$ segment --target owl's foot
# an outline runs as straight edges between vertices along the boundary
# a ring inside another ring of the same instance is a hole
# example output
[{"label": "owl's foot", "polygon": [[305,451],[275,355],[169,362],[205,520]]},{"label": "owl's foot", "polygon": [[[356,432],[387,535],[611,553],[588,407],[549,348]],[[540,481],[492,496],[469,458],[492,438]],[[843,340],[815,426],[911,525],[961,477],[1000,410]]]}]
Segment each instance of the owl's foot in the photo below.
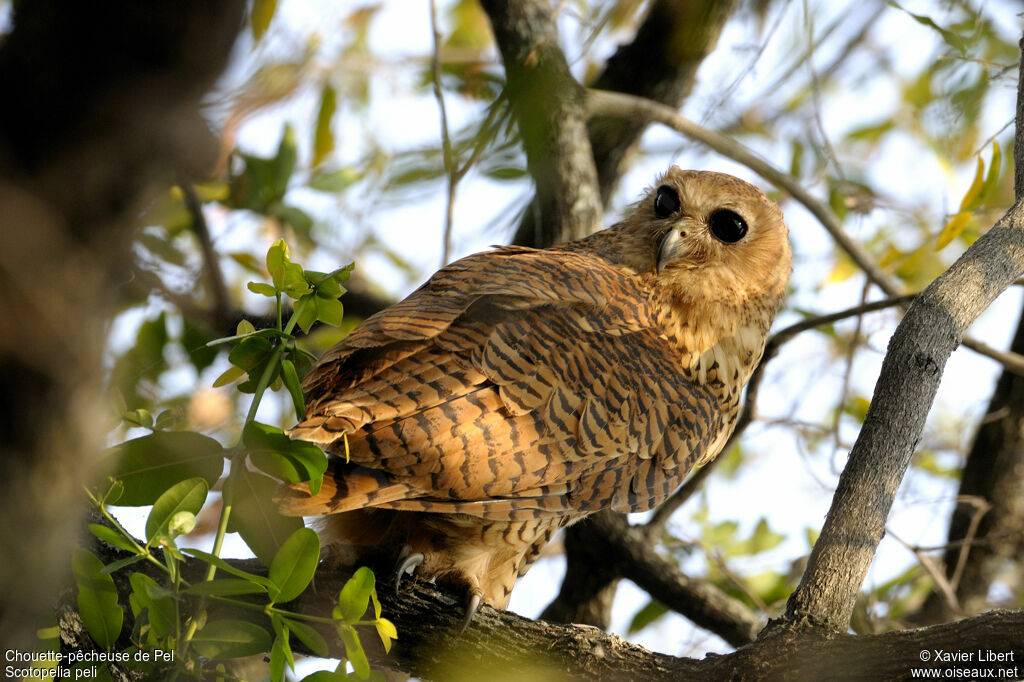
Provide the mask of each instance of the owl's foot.
[{"label": "owl's foot", "polygon": [[413,575],[417,567],[423,563],[425,556],[421,553],[413,553],[407,544],[399,555],[394,582],[396,596],[400,587],[401,581],[405,575]]}]

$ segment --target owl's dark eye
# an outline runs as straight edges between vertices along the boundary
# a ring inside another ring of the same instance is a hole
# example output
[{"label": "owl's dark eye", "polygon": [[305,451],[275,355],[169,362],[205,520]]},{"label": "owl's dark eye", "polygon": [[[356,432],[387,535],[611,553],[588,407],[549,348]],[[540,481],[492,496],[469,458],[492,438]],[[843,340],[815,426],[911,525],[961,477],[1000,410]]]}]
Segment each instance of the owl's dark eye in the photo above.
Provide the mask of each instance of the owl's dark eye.
[{"label": "owl's dark eye", "polygon": [[663,185],[658,188],[654,201],[654,209],[655,213],[658,218],[666,218],[676,212],[680,207],[680,200],[677,191],[668,185]]},{"label": "owl's dark eye", "polygon": [[711,231],[714,236],[721,241],[728,244],[735,243],[742,239],[746,235],[748,228],[746,222],[743,218],[732,210],[722,209],[712,214],[709,221]]}]

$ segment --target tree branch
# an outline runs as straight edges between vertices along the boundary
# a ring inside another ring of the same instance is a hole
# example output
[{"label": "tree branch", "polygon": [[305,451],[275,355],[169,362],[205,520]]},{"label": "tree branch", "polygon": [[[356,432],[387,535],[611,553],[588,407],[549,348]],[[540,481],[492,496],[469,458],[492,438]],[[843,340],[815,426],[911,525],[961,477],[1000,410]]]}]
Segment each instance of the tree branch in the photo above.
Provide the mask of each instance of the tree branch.
[{"label": "tree branch", "polygon": [[587,132],[583,103],[584,90],[572,76],[557,41],[557,29],[547,0],[482,0],[482,5],[487,13],[505,65],[506,89],[526,151],[528,166],[536,188],[535,202],[541,216],[535,232],[533,244],[550,244],[581,238],[600,227],[602,214],[597,177]]},{"label": "tree branch", "polygon": [[[641,680],[656,682],[686,679],[723,680],[817,679],[844,680],[909,678],[911,669],[924,667],[973,668],[1012,667],[1024,654],[1019,634],[1024,628],[1024,611],[996,611],[950,624],[864,636],[825,633],[789,626],[776,627],[732,654],[699,660],[651,652],[594,628],[533,621],[483,605],[466,631],[461,633],[462,600],[441,592],[426,582],[415,579],[403,582],[401,593],[396,595],[379,572],[378,589],[384,616],[396,624],[399,635],[389,656],[383,653],[369,627],[360,635],[372,663],[378,667],[397,667],[420,678],[460,682],[480,679],[523,680],[549,679],[598,681]],[[314,586],[283,608],[313,616],[329,616],[338,593],[353,570],[321,565]],[[921,650],[975,651],[980,649],[1014,653],[1015,663],[922,664]],[[134,571],[148,572],[161,583],[166,578],[145,561],[114,573],[118,588],[126,591],[128,575]],[[77,617],[74,591],[64,591],[59,609],[62,634],[72,629],[63,626]],[[330,625],[317,625],[335,656],[345,653]],[[93,549],[106,563],[122,557],[123,553],[97,541]],[[194,559],[182,565],[183,576],[200,577],[207,565]],[[245,571],[266,574],[255,560],[227,560]],[[311,654],[293,640],[296,652]],[[83,646],[66,640],[65,647]],[[250,620],[254,611],[243,611]],[[133,623],[125,622],[127,632]]]},{"label": "tree branch", "polygon": [[[1016,203],[993,228],[981,237],[949,268],[916,297],[892,337],[865,421],[842,475],[819,540],[814,544],[804,576],[787,604],[786,619],[791,622],[810,621],[841,632],[847,628],[859,590],[884,530],[885,522],[897,490],[918,443],[941,378],[943,366],[970,324],[1024,271],[1024,175],[1016,171]],[[1017,124],[1014,149],[1015,163],[1024,163],[1024,72],[1022,68],[1017,101]]]}]

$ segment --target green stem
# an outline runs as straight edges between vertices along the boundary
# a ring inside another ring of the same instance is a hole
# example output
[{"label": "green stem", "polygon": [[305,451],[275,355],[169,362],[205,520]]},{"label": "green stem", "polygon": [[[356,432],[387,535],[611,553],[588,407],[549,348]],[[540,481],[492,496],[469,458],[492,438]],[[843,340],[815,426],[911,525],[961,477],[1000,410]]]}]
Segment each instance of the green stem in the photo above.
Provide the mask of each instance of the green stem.
[{"label": "green stem", "polygon": [[[280,342],[275,348],[271,357],[257,384],[253,399],[246,417],[243,427],[255,421],[256,414],[264,393],[271,382],[271,378],[278,367],[280,358],[285,348],[285,343]],[[283,331],[287,334],[291,334],[297,323],[300,314],[310,300],[304,297],[299,302]]]}]

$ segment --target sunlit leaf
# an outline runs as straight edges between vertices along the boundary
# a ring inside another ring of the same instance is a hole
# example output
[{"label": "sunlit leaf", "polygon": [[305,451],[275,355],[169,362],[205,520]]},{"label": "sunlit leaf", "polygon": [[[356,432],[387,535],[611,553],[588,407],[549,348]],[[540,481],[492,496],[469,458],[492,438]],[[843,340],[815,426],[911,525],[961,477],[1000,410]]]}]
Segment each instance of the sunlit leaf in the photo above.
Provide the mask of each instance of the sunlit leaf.
[{"label": "sunlit leaf", "polygon": [[321,98],[315,127],[314,138],[312,167],[319,167],[323,161],[334,149],[335,141],[331,126],[336,107],[336,92],[330,84],[325,84],[321,94]]},{"label": "sunlit leaf", "polygon": [[302,420],[305,416],[305,401],[299,378],[294,364],[289,358],[282,360],[282,377],[284,384],[292,399],[297,420]]},{"label": "sunlit leaf", "polygon": [[956,214],[948,221],[941,231],[937,239],[936,246],[937,249],[942,249],[958,237],[962,233],[969,223],[973,215],[972,211],[966,211]]},{"label": "sunlit leaf", "polygon": [[370,672],[369,663],[360,641],[358,635],[354,629],[346,626],[338,627],[338,632],[344,646],[346,653],[346,657],[352,665],[355,673],[360,677],[364,679],[368,677]]},{"label": "sunlit leaf", "polygon": [[273,18],[277,4],[276,0],[253,0],[250,16],[250,27],[254,38],[257,42],[262,38],[269,26]]},{"label": "sunlit leaf", "polygon": [[329,657],[329,649],[327,644],[322,635],[314,628],[300,621],[286,620],[291,633],[308,648],[314,654],[320,657]]},{"label": "sunlit leaf", "polygon": [[194,527],[194,515],[198,513],[205,502],[209,489],[209,485],[206,480],[197,477],[181,481],[164,492],[155,502],[146,523],[145,532],[147,541],[151,542],[160,536],[173,535],[170,524],[174,523],[180,512],[188,512],[193,516],[192,523]]},{"label": "sunlit leaf", "polygon": [[334,610],[333,614],[335,618],[349,624],[354,623],[362,618],[366,611],[369,604],[370,596],[375,586],[375,577],[372,571],[366,567],[361,567],[355,573],[345,584],[339,594],[338,605]]}]

